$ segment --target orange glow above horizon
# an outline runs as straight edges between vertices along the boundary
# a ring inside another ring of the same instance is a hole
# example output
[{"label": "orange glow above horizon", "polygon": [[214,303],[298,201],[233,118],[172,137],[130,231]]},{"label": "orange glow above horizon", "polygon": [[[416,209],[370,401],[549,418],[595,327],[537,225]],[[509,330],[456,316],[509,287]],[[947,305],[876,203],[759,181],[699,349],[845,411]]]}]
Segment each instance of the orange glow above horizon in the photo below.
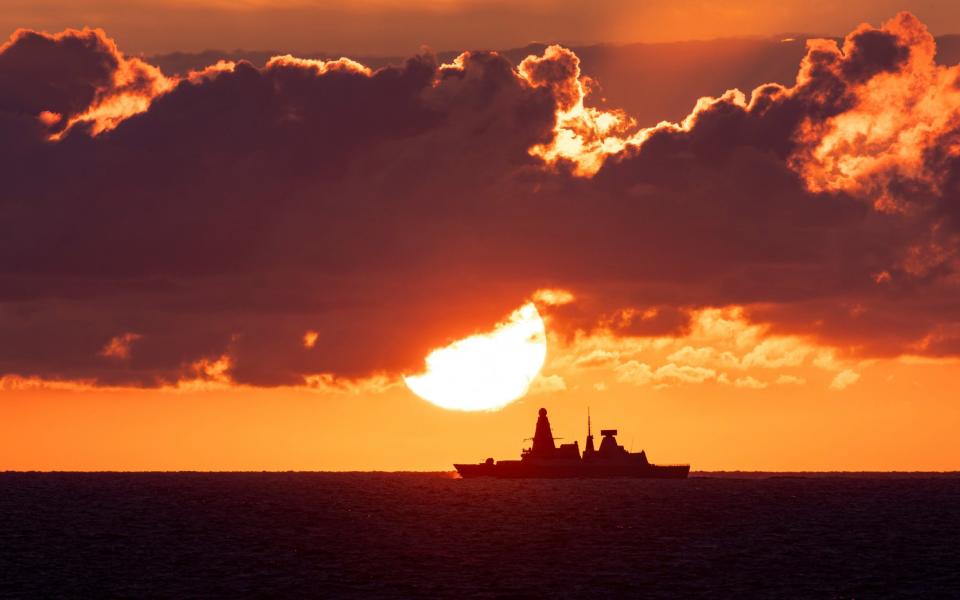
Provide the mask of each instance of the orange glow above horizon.
[{"label": "orange glow above horizon", "polygon": [[[451,470],[453,462],[516,458],[535,421],[538,407],[547,406],[556,435],[583,443],[585,408],[589,402],[595,427],[619,427],[622,442],[644,450],[654,462],[690,462],[694,470],[951,470],[960,465],[960,447],[955,440],[960,418],[956,365],[885,360],[864,367],[862,379],[841,392],[827,389],[829,377],[814,383],[815,373],[801,372],[807,383],[784,383],[761,389],[725,385],[712,379],[660,387],[621,381],[599,366],[564,375],[567,389],[529,395],[497,411],[468,412],[440,409],[397,386],[360,396],[347,390],[224,388],[165,390],[112,390],[5,386],[2,380],[4,418],[0,420],[0,470]],[[751,371],[759,381],[769,381],[758,371]]]},{"label": "orange glow above horizon", "polygon": [[[946,470],[960,465],[960,447],[953,440],[960,421],[956,360],[920,358],[860,360],[838,356],[836,350],[798,337],[777,335],[747,320],[740,308],[707,309],[694,313],[692,329],[685,335],[622,339],[600,331],[566,340],[539,327],[544,319],[528,308],[478,339],[508,332],[517,347],[552,348],[542,368],[521,397],[497,410],[448,410],[422,400],[396,381],[381,376],[350,383],[319,375],[300,387],[256,388],[229,382],[229,355],[198,361],[180,383],[155,389],[97,387],[94,382],[60,382],[0,376],[5,418],[0,420],[0,469],[81,470],[363,470],[450,469],[453,461],[516,457],[541,405],[549,408],[556,435],[581,440],[585,407],[591,405],[595,424],[620,428],[623,441],[632,441],[658,462],[690,462],[695,470]],[[563,305],[571,299],[563,290],[540,290],[532,296],[542,306]]]}]

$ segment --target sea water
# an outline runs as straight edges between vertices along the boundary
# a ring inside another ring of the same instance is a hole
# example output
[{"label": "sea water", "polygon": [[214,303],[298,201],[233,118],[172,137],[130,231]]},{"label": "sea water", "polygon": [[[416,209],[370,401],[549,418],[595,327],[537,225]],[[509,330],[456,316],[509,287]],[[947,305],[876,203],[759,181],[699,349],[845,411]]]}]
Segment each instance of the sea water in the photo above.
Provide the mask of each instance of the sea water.
[{"label": "sea water", "polygon": [[238,473],[50,474],[0,474],[0,597],[178,597],[487,598],[708,597],[827,598],[960,597],[960,477],[916,476],[693,477],[687,480],[460,480],[449,474]]}]

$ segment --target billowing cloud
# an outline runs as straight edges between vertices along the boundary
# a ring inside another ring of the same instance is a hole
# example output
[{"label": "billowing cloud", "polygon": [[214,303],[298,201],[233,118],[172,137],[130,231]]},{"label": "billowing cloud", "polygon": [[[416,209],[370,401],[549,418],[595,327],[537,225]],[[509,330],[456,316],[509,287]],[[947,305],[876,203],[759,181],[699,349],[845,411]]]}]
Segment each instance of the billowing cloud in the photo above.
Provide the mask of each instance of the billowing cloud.
[{"label": "billowing cloud", "polygon": [[611,329],[581,332],[565,342],[556,335],[551,339],[553,351],[546,368],[575,380],[592,379],[612,374],[617,383],[639,386],[652,385],[654,389],[700,385],[730,385],[736,388],[765,389],[771,385],[804,384],[807,380],[799,374],[815,377],[823,387],[828,387],[840,372],[867,366],[872,362],[839,357],[835,348],[821,346],[797,336],[786,336],[773,333],[770,327],[749,322],[740,308],[719,309],[711,308],[692,312],[687,333],[653,337],[621,337]]},{"label": "billowing cloud", "polygon": [[125,57],[103,31],[98,29],[70,30],[54,35],[18,29],[0,49],[0,110],[10,116],[34,116],[52,137],[58,138],[75,125],[84,124],[92,135],[111,129],[124,119],[147,110],[153,98],[173,88],[173,81],[163,76],[159,69],[139,59]]},{"label": "billowing cloud", "polygon": [[786,374],[778,376],[774,383],[778,385],[801,385],[805,383],[804,379],[800,377]]},{"label": "billowing cloud", "polygon": [[312,348],[315,346],[319,336],[318,332],[309,330],[302,336],[303,346],[306,348]]},{"label": "billowing cloud", "polygon": [[[641,129],[625,112],[598,107],[574,52],[554,46],[515,65],[496,53],[470,52],[445,65],[429,54],[374,71],[348,59],[329,61],[275,56],[260,69],[240,60],[174,77],[123,53],[99,30],[68,31],[55,35],[19,31],[0,50],[0,122],[3,193],[0,197],[0,374],[13,377],[96,382],[101,385],[341,385],[345,380],[420,371],[428,351],[485,329],[531,298],[540,303],[550,328],[569,338],[598,331],[622,337],[688,336],[706,307],[730,307],[780,340],[711,354],[707,344],[676,348],[676,359],[654,367],[635,356],[597,354],[584,361],[621,365],[620,377],[662,383],[714,380],[731,370],[730,380],[754,388],[768,381],[732,373],[731,356],[743,367],[781,369],[812,359],[806,341],[833,347],[838,356],[960,354],[957,260],[956,69],[933,64],[933,41],[916,19],[902,14],[881,28],[859,27],[843,43],[811,41],[794,86],[772,84],[699,100],[686,120]],[[138,333],[123,360],[103,353],[118,331]]]},{"label": "billowing cloud", "polygon": [[839,372],[833,379],[829,387],[833,390],[841,391],[857,382],[860,378],[860,374],[850,369]]},{"label": "billowing cloud", "polygon": [[761,381],[752,376],[743,376],[734,380],[733,384],[738,388],[753,389],[766,389],[769,385],[767,382]]},{"label": "billowing cloud", "polygon": [[101,350],[100,354],[103,356],[120,360],[124,360],[130,357],[132,343],[139,339],[141,336],[135,333],[128,332],[111,338]]},{"label": "billowing cloud", "polygon": [[935,42],[924,26],[909,14],[904,13],[891,20],[880,31],[864,25],[848,36],[842,49],[834,42],[819,42],[812,46],[804,74],[808,81],[827,76],[837,82],[836,89],[825,93],[844,110],[831,110],[826,117],[807,115],[795,135],[801,146],[793,157],[793,165],[803,176],[808,188],[814,191],[844,191],[871,201],[880,210],[903,210],[919,194],[941,194],[950,170],[946,163],[955,160],[960,151],[956,135],[960,119],[960,68],[940,66],[935,63]]}]

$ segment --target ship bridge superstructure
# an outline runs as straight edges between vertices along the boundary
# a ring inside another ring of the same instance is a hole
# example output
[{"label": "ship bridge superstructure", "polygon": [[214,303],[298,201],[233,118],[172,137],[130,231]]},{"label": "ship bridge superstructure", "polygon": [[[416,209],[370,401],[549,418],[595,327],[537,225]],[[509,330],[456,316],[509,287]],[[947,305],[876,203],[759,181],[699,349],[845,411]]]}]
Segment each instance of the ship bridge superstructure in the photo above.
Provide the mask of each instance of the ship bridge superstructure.
[{"label": "ship bridge superstructure", "polygon": [[601,477],[634,477],[674,479],[687,477],[690,465],[655,465],[648,462],[645,452],[631,453],[616,442],[617,429],[602,429],[599,448],[595,449],[590,415],[588,410],[586,445],[582,456],[577,442],[556,445],[545,407],[540,408],[531,447],[522,451],[520,460],[507,460],[495,461],[492,457],[479,464],[454,464],[461,477],[541,478],[570,477],[596,478]]}]

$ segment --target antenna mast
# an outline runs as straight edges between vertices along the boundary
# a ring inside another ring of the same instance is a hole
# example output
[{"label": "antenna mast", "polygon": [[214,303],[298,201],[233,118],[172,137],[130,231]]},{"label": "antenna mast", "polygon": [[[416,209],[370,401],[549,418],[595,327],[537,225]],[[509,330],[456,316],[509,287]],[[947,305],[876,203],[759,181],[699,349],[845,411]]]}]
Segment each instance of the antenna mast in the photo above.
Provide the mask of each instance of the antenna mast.
[{"label": "antenna mast", "polygon": [[586,440],[586,445],[584,451],[584,456],[591,455],[594,451],[594,447],[591,426],[590,410],[588,406],[588,434]]}]

